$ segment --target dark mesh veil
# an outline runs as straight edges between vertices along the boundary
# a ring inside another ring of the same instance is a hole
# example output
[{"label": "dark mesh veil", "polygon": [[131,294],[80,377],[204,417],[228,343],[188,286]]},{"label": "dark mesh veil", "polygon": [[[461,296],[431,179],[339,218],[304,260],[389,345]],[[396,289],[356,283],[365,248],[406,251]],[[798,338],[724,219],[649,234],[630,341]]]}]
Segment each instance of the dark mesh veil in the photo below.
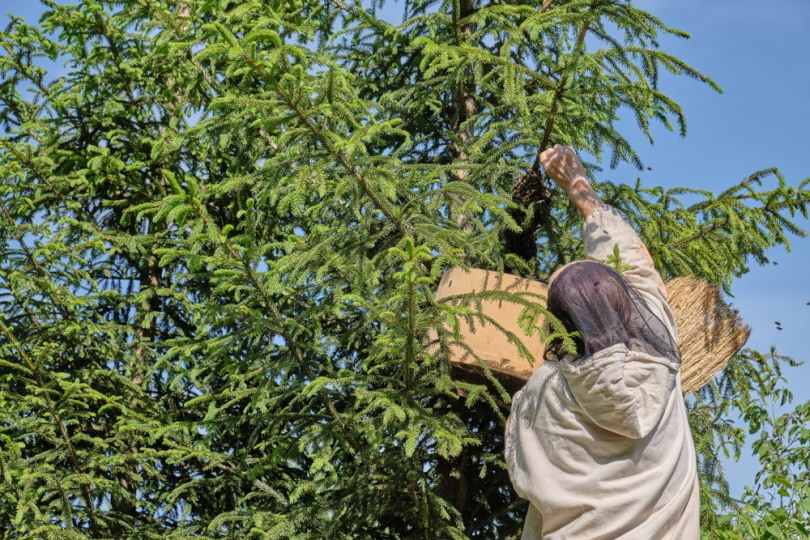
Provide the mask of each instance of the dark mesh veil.
[{"label": "dark mesh veil", "polygon": [[[592,261],[579,261],[565,266],[553,276],[548,292],[548,310],[562,322],[568,332],[580,332],[574,338],[577,348],[576,359],[587,357],[601,350],[620,343],[625,344],[628,349],[680,361],[677,343],[664,323],[649,308],[646,303],[621,275],[606,265]],[[562,347],[561,339],[549,344],[550,359],[559,359],[572,356]]]}]

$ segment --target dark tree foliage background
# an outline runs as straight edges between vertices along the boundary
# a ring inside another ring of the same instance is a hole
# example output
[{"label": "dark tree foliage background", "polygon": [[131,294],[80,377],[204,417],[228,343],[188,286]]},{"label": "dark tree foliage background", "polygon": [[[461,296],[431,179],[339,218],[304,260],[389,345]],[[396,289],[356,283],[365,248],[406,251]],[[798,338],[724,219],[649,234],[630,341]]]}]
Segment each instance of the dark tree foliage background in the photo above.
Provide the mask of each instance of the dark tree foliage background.
[{"label": "dark tree foliage background", "polygon": [[[382,0],[80,0],[68,6],[44,0],[41,21],[7,18],[0,48],[0,538],[515,538],[526,508],[511,489],[501,456],[505,392],[494,380],[473,382],[455,377],[447,361],[447,347],[476,313],[476,301],[459,306],[434,300],[435,287],[446,268],[458,265],[510,271],[541,279],[580,253],[579,222],[563,196],[531,169],[538,151],[554,143],[568,144],[593,157],[590,170],[599,181],[599,163],[642,163],[614,123],[631,116],[646,135],[655,122],[684,135],[684,111],[657,83],[665,70],[714,86],[709,79],[657,46],[660,35],[686,35],[623,0],[403,0],[386,5],[397,20],[381,19]],[[779,418],[771,417],[769,403],[790,401],[780,370],[795,360],[745,349],[719,378],[687,400],[700,458],[704,531],[708,537],[802,537],[808,529],[808,403]],[[719,193],[595,182],[599,192],[637,227],[666,277],[690,274],[727,286],[798,230],[791,218],[808,213],[808,181],[789,185],[776,170],[759,171]],[[719,458],[742,449],[744,430],[732,422],[741,416],[754,435],[763,466],[741,501],[730,499]],[[439,328],[442,347],[429,347],[429,330]]]}]

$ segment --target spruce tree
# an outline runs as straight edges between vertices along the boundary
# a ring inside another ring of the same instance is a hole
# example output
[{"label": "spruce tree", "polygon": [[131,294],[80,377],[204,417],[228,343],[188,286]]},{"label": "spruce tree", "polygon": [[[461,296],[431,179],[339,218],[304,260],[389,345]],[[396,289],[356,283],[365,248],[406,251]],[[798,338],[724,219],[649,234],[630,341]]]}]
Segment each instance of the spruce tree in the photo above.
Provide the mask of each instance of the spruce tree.
[{"label": "spruce tree", "polygon": [[[506,391],[492,375],[476,381],[460,378],[448,362],[448,346],[459,339],[458,329],[478,317],[479,297],[461,305],[435,300],[436,283],[449,266],[478,267],[540,279],[581,254],[580,221],[536,165],[536,153],[553,143],[570,144],[587,155],[598,192],[637,228],[666,278],[691,274],[729,288],[731,281],[801,231],[792,219],[807,212],[810,188],[788,184],[775,169],[758,172],[719,193],[614,183],[601,165],[643,164],[617,123],[630,116],[650,139],[655,122],[683,135],[687,126],[681,106],[658,85],[664,70],[718,88],[710,79],[657,46],[662,35],[688,36],[625,1],[335,0],[328,1],[82,0],[70,7],[45,0],[40,24],[11,17],[2,38],[0,97],[0,221],[0,402],[5,413],[0,429],[0,536],[71,538],[508,538],[518,536],[526,506],[511,489],[502,458]],[[801,534],[807,478],[796,472],[806,406],[789,419],[769,420],[760,413],[769,399],[789,399],[780,370],[793,359],[745,349],[715,381],[687,400],[699,455],[705,532],[732,537],[787,522]],[[730,499],[719,456],[741,450],[743,431],[731,422],[738,413],[764,438],[758,448],[765,457],[776,447],[785,470],[755,479],[764,490],[789,477],[799,481],[782,514],[770,513],[760,490],[742,502]],[[531,298],[492,292],[489,297],[521,301],[531,315],[540,313]]]}]

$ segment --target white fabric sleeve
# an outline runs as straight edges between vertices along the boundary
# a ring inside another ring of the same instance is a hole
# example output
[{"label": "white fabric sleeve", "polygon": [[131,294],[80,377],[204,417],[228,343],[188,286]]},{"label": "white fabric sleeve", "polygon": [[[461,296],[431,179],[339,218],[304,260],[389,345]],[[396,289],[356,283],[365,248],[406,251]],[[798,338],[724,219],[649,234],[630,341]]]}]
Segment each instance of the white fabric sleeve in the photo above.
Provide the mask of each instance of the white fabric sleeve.
[{"label": "white fabric sleeve", "polygon": [[661,277],[655,268],[649,253],[636,232],[612,207],[603,203],[588,215],[585,221],[583,235],[586,258],[604,263],[614,254],[614,247],[617,245],[622,264],[630,266],[621,272],[630,285],[644,298],[650,309],[668,326],[677,342],[677,333],[675,320],[667,303],[666,290]]}]

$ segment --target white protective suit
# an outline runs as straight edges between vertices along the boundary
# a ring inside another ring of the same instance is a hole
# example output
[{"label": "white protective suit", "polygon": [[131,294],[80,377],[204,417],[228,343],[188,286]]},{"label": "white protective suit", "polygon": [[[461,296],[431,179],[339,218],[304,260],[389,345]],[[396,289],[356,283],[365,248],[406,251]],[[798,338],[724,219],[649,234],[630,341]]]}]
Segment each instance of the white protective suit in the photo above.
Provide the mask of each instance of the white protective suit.
[{"label": "white protective suit", "polygon": [[[621,538],[645,540],[677,539],[699,539],[699,497],[694,446],[687,420],[681,389],[679,361],[629,350],[623,344],[616,344],[575,363],[545,361],[514,397],[505,442],[505,457],[515,491],[531,503],[522,539],[576,539]],[[632,267],[622,274],[677,340],[677,330],[658,275],[638,235],[611,207],[602,204],[585,219],[584,236],[586,257],[603,263],[617,244],[624,263]]]}]

